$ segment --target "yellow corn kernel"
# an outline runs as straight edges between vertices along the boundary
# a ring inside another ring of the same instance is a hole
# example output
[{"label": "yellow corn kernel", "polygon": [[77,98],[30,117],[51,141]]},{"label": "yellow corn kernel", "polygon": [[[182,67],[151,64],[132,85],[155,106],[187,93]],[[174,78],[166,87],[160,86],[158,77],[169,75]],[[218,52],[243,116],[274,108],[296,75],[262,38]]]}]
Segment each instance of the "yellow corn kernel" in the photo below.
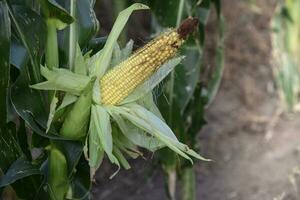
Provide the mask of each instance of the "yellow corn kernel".
[{"label": "yellow corn kernel", "polygon": [[182,23],[177,29],[173,29],[159,36],[137,51],[131,56],[104,75],[100,81],[100,85],[101,95],[102,104],[109,105],[117,105],[131,93],[135,88],[141,84],[147,79],[164,63],[175,55],[179,47],[181,46],[188,34],[192,33],[198,25],[198,19],[194,18],[188,18],[182,22]]},{"label": "yellow corn kernel", "polygon": [[147,79],[164,63],[175,55],[177,51],[178,47],[180,47],[184,40],[177,32],[176,30],[172,30],[165,33],[158,37],[136,52],[131,56],[127,59],[119,64],[102,77],[100,81],[101,97],[103,104],[108,105],[115,105],[119,103],[131,93],[137,86],[141,84]]}]

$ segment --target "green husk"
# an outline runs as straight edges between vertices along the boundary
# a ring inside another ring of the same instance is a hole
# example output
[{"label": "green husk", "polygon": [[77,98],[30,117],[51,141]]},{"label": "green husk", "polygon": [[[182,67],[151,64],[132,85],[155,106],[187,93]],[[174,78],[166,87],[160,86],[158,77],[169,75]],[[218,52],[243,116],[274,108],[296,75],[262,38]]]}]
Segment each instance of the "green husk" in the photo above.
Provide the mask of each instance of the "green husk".
[{"label": "green husk", "polygon": [[96,79],[97,78],[92,78],[91,80],[77,100],[73,106],[71,111],[70,111],[66,117],[61,129],[60,130],[60,134],[64,137],[70,139],[77,140],[82,138],[87,134],[90,116],[92,100],[92,93],[93,85]]},{"label": "green husk", "polygon": [[162,120],[146,109],[141,106],[137,104],[129,104],[122,107],[113,107],[114,112],[118,113],[130,121],[138,127],[143,130],[152,135],[178,154],[187,159],[192,163],[193,163],[192,159],[188,155],[196,158],[201,160],[210,161],[209,159],[204,158],[192,150],[186,145],[179,142],[176,137],[172,131]]},{"label": "green husk", "polygon": [[51,150],[50,148],[49,165],[49,182],[48,180],[51,198],[51,199],[60,200],[64,200],[65,195],[68,189],[69,184],[68,180],[67,169],[67,162],[65,157],[61,151],[55,147],[52,142]]},{"label": "green husk", "polygon": [[67,92],[71,94],[79,96],[83,90],[87,85],[90,82],[91,78],[87,76],[77,74],[65,69],[60,68],[56,69],[50,70],[45,67],[41,67],[41,74],[48,80],[31,86],[31,88],[41,90],[57,90]]}]

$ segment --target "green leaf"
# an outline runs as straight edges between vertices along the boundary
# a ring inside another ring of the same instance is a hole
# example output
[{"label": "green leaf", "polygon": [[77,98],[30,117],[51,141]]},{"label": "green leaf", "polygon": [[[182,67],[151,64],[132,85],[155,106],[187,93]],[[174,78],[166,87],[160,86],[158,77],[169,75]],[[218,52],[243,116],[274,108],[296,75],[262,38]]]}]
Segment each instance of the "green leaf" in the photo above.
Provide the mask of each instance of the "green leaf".
[{"label": "green leaf", "polygon": [[100,37],[98,38],[92,38],[89,42],[86,48],[87,48],[88,51],[91,51],[92,55],[93,55],[101,50],[104,46],[107,40],[107,37]]},{"label": "green leaf", "polygon": [[16,129],[15,124],[11,123],[9,123],[5,129],[0,128],[0,144],[1,148],[0,155],[1,159],[0,160],[0,170],[2,170],[3,172],[7,172],[6,171],[9,167],[17,158],[21,156],[22,153],[14,135],[16,134]]},{"label": "green leaf", "polygon": [[100,140],[101,145],[108,156],[112,163],[117,163],[117,160],[112,153],[113,148],[112,133],[111,134],[112,131],[110,123],[110,118],[108,112],[102,107],[97,105],[93,105],[92,108],[91,122],[92,124],[95,128],[94,130],[97,132]]},{"label": "green leaf", "polygon": [[144,107],[151,112],[161,119],[163,121],[164,121],[163,117],[157,106],[154,101],[152,92],[150,92],[142,98],[137,101],[138,104]]},{"label": "green leaf", "polygon": [[[90,133],[95,138],[93,139],[98,139],[98,141],[89,141],[96,144],[101,144],[97,147],[98,146],[92,146],[93,149],[89,149],[90,151],[95,150],[98,152],[92,152],[93,156],[91,161],[93,165],[90,167],[95,167],[93,166],[99,167],[100,165],[99,163],[95,163],[95,161],[102,161],[102,149],[107,155],[110,161],[118,166],[118,170],[111,176],[111,178],[119,171],[120,167],[119,161],[118,160],[113,154],[113,146],[112,131],[110,122],[110,118],[108,112],[103,107],[96,105],[92,105],[91,117],[90,126]],[[93,177],[96,169],[92,168],[91,177]],[[96,133],[98,136],[97,138],[95,135]],[[100,150],[99,152],[97,151]]]},{"label": "green leaf", "polygon": [[48,132],[50,128],[52,122],[55,115],[57,103],[58,103],[58,99],[55,95],[55,93],[54,93],[50,106],[50,110],[47,122],[47,127],[46,132]]},{"label": "green leaf", "polygon": [[220,18],[218,26],[218,40],[216,50],[216,57],[214,70],[212,75],[210,79],[209,80],[207,89],[208,91],[208,95],[207,93],[208,99],[208,105],[212,102],[216,95],[220,85],[222,78],[224,67],[224,20],[222,16],[220,16]]},{"label": "green leaf", "polygon": [[177,18],[177,13],[179,8],[179,4],[180,0],[166,0],[162,1],[158,0],[153,0],[149,2],[151,7],[158,22],[160,24],[165,27],[172,26],[170,27],[174,27],[176,26]]},{"label": "green leaf", "polygon": [[209,160],[202,157],[192,150],[186,145],[179,142],[170,128],[162,121],[156,116],[152,113],[140,106],[136,104],[130,104],[122,107],[118,107],[118,111],[121,115],[129,120],[134,124],[140,128],[153,135],[171,149],[183,157],[187,159],[192,162],[191,158],[188,155],[192,156],[198,159],[207,161]]},{"label": "green leaf", "polygon": [[113,139],[114,146],[117,146],[121,151],[125,153],[132,158],[136,159],[138,157],[142,155],[143,155],[143,153],[139,151],[137,145],[136,145],[132,142],[126,137],[123,134],[121,130],[120,132],[120,128],[118,128],[116,124],[113,124],[112,129]]},{"label": "green leaf", "polygon": [[16,193],[19,199],[48,199],[48,196],[42,188],[43,186],[43,180],[42,173],[40,169],[40,166],[36,164],[33,164],[25,159],[24,157],[20,157],[12,164],[6,174],[0,178],[0,187],[9,185],[10,184]]},{"label": "green leaf", "polygon": [[96,17],[96,15],[93,8],[95,3],[94,1],[80,0],[76,0],[76,5],[77,13],[76,17],[77,21],[78,41],[80,45],[80,46],[84,46],[95,36],[98,31],[99,27],[99,23]]},{"label": "green leaf", "polygon": [[[40,93],[36,91],[32,91],[29,87],[29,85],[40,81],[40,62],[45,44],[46,27],[42,18],[35,12],[23,6],[14,6],[9,11],[12,21],[14,32],[17,33],[16,38],[20,38],[21,43],[15,43],[18,52],[24,52],[22,46],[24,46],[29,56],[30,65],[28,62],[26,54],[22,53],[22,59],[16,59],[14,55],[10,61],[17,66],[21,67],[21,73],[11,90],[11,97],[12,103],[17,113],[28,123],[30,127],[34,127],[36,132],[39,132],[42,136],[44,133],[39,126],[46,128],[47,116],[46,102],[44,96]],[[36,102],[33,104],[30,102]]]},{"label": "green leaf", "polygon": [[124,60],[128,58],[132,52],[133,44],[133,40],[130,40],[122,50],[121,50],[119,45],[117,43],[115,46],[112,57],[111,64],[109,68],[110,69],[114,67],[120,63]]},{"label": "green leaf", "polygon": [[68,164],[67,168],[68,172],[66,173],[70,180],[72,176],[76,171],[76,167],[79,161],[83,151],[83,146],[82,142],[70,141],[55,141],[55,145],[64,155]]},{"label": "green leaf", "polygon": [[299,48],[300,40],[300,28],[299,24],[300,20],[300,15],[297,8],[299,7],[300,3],[298,0],[296,1],[286,1],[282,4],[278,4],[278,7],[272,21],[272,27],[274,31],[272,35],[272,40],[273,46],[275,50],[275,56],[274,56],[276,65],[274,71],[277,85],[279,86],[279,91],[281,95],[283,101],[288,111],[292,111],[295,107],[295,105],[299,102],[300,86],[300,70],[299,72],[300,61],[299,57],[300,53],[300,46]]},{"label": "green leaf", "polygon": [[195,32],[185,43],[181,49],[182,54],[186,56],[181,65],[172,72],[168,82],[166,83],[164,92],[168,98],[163,95],[160,96],[158,105],[161,107],[162,112],[168,123],[175,131],[178,136],[180,134],[176,131],[184,127],[182,116],[187,105],[193,96],[193,94],[197,84],[199,84],[200,71],[201,63],[203,39],[204,39],[204,26],[207,21],[210,7],[210,0],[205,0],[200,2],[195,0],[184,0],[170,1],[172,0],[160,1],[156,0],[152,2],[156,19],[158,23],[154,28],[159,31],[162,26],[179,26],[181,20],[189,16],[195,16],[199,18],[199,32]]},{"label": "green leaf", "polygon": [[74,72],[77,74],[86,75],[87,73],[87,67],[83,56],[80,48],[79,44],[77,44],[76,49],[76,53],[74,65]]},{"label": "green leaf", "polygon": [[6,186],[13,183],[18,180],[32,175],[40,175],[41,173],[41,172],[38,165],[35,165],[30,162],[26,160],[22,157],[21,157],[15,161],[10,167],[6,173],[5,175],[0,178],[0,187]]},{"label": "green leaf", "polygon": [[42,12],[47,20],[49,19],[53,20],[57,29],[60,30],[64,29],[67,25],[71,24],[74,20],[72,16],[62,7],[54,0],[39,0],[41,4],[41,6]]},{"label": "green leaf", "polygon": [[41,90],[57,90],[67,92],[74,95],[80,95],[83,90],[87,85],[89,83],[90,79],[89,77],[77,74],[74,73],[69,70],[58,68],[60,69],[56,69],[50,70],[44,67],[41,67],[41,72],[43,76],[47,79],[47,81],[33,85],[32,84],[31,88]]},{"label": "green leaf", "polygon": [[6,3],[6,2],[1,1],[0,4],[0,58],[0,110],[1,108],[0,117],[0,129],[4,129],[6,125],[7,119],[7,91],[9,86],[10,76],[9,78],[10,68],[10,36],[11,38],[10,21],[8,11],[8,7]]},{"label": "green leaf", "polygon": [[195,10],[194,15],[198,18],[200,23],[199,22],[198,30],[199,32],[197,38],[199,38],[200,43],[201,47],[204,46],[205,40],[205,33],[206,29],[205,27],[208,21],[211,10],[211,4],[212,0],[203,0],[200,5],[195,8]]},{"label": "green leaf", "polygon": [[89,167],[85,159],[81,157],[81,158],[76,168],[76,173],[73,178],[72,176],[71,184],[70,184],[72,188],[72,199],[89,200],[91,197],[90,191],[92,186],[91,183],[90,177],[88,176],[89,172]]},{"label": "green leaf", "polygon": [[74,103],[77,99],[78,97],[73,95],[67,94],[66,94],[63,99],[62,103],[60,105],[57,109],[56,111],[59,111]]},{"label": "green leaf", "polygon": [[212,0],[215,5],[215,6],[217,13],[218,17],[221,17],[221,0]]},{"label": "green leaf", "polygon": [[[182,53],[186,56],[181,65],[177,67],[175,71],[174,84],[174,93],[173,98],[177,101],[173,101],[177,104],[176,107],[180,108],[180,113],[183,113],[188,103],[191,99],[193,95],[195,88],[199,81],[200,71],[200,60],[199,47],[195,45],[193,46],[184,46]],[[168,94],[170,92],[167,87]]]},{"label": "green leaf", "polygon": [[180,181],[182,185],[182,196],[183,194],[182,200],[196,200],[196,176],[195,171],[193,167],[187,167],[183,168],[181,176]]},{"label": "green leaf", "polygon": [[[45,107],[45,102],[44,98],[40,93],[29,88],[29,84],[31,80],[29,78],[27,72],[27,66],[23,68],[22,68],[20,73],[21,73],[17,80],[14,84],[11,90],[11,98],[14,108],[18,114],[20,116],[27,122],[32,126],[38,126],[36,122],[41,126],[45,128],[47,123],[48,118],[47,114],[48,112]],[[29,118],[33,117],[34,115],[34,120],[30,120]],[[30,124],[30,122],[34,123],[35,124]],[[33,105],[32,102],[36,102]]]},{"label": "green leaf", "polygon": [[128,20],[129,17],[133,11],[138,10],[149,9],[149,7],[145,5],[139,3],[135,3],[126,9],[121,12],[120,13],[117,18],[115,22],[105,45],[101,52],[100,56],[99,57],[96,61],[95,66],[92,70],[91,73],[92,75],[96,75],[98,78],[103,76],[110,64],[113,50],[116,44],[118,38],[125,25]]},{"label": "green leaf", "polygon": [[115,107],[110,106],[112,107],[107,108],[111,115],[118,125],[124,136],[126,137],[134,144],[147,149],[151,151],[154,151],[164,146],[161,142],[152,136],[146,135],[148,134],[134,125],[131,122],[124,119],[121,116],[118,112],[118,110],[115,111]]},{"label": "green leaf", "polygon": [[77,43],[80,45],[81,49],[89,51],[90,49],[89,45],[92,39],[97,33],[99,28],[99,24],[95,13],[93,9],[95,3],[87,0],[73,0],[69,1],[61,0],[56,0],[59,4],[64,6],[65,9],[69,11],[72,16],[76,19],[75,22],[70,25],[70,28],[64,30],[58,34],[59,46],[60,51],[63,52],[60,56],[60,64],[69,67],[73,71],[74,67],[73,65],[77,63],[72,61],[76,55],[76,49],[75,47]]},{"label": "green leaf", "polygon": [[[90,123],[89,132],[89,138],[88,147],[86,143],[85,150],[86,157],[88,157],[89,165],[91,169],[91,177],[92,179],[94,175],[96,170],[98,169],[102,162],[104,157],[104,151],[102,146],[100,142],[99,136],[96,129],[95,130],[95,126],[93,126],[93,123],[91,119]],[[88,150],[88,154],[87,156],[87,152]]]},{"label": "green leaf", "polygon": [[10,64],[14,66],[15,67],[20,70],[22,66],[23,67],[26,66],[29,60],[29,55],[26,49],[21,43],[15,40],[17,39],[12,38],[10,49]]},{"label": "green leaf", "polygon": [[25,7],[21,6],[13,6],[9,11],[13,24],[14,29],[18,34],[18,35],[26,49],[29,54],[30,59],[31,63],[30,69],[28,72],[31,76],[30,80],[32,84],[33,83],[39,82],[40,78],[40,61],[42,57],[42,50],[44,49],[46,38],[46,25],[41,17],[35,12]]},{"label": "green leaf", "polygon": [[[147,110],[141,106],[137,104],[130,104],[123,107],[129,108],[128,109],[127,111],[131,114],[141,117],[141,120],[145,120],[146,123],[148,120],[148,125],[150,128],[152,125],[154,130],[155,129],[160,130],[165,136],[170,138],[175,141],[179,141],[178,140],[172,131],[165,122],[164,122],[159,118],[152,113]],[[152,128],[147,129],[150,130],[152,129]],[[147,116],[149,117],[146,117]]]},{"label": "green leaf", "polygon": [[206,122],[204,118],[205,110],[208,100],[207,96],[203,96],[203,91],[199,84],[194,93],[193,98],[189,103],[184,114],[185,124],[185,133],[181,134],[180,135],[180,139],[181,139],[189,144],[195,148],[198,142],[196,137],[200,129],[204,126]]},{"label": "green leaf", "polygon": [[[26,73],[26,67],[21,68],[21,73],[19,77],[13,86],[11,92],[11,99],[15,110],[21,118],[25,120],[27,124],[34,132],[41,136],[49,138],[63,140],[67,140],[58,135],[58,133],[54,128],[50,128],[48,133],[46,135],[46,131],[49,111],[45,107],[45,101],[43,101],[43,96],[38,92],[29,88],[27,84],[31,81],[27,79],[29,78]],[[33,105],[32,102],[36,102]]]},{"label": "green leaf", "polygon": [[120,150],[117,146],[114,146],[113,150],[114,154],[119,161],[122,166],[127,170],[131,168],[130,165]]},{"label": "green leaf", "polygon": [[20,119],[19,120],[18,130],[16,132],[16,140],[18,144],[18,147],[19,145],[22,152],[30,162],[33,159],[32,156],[31,152],[32,144],[29,144],[28,137],[27,128],[24,120]]}]

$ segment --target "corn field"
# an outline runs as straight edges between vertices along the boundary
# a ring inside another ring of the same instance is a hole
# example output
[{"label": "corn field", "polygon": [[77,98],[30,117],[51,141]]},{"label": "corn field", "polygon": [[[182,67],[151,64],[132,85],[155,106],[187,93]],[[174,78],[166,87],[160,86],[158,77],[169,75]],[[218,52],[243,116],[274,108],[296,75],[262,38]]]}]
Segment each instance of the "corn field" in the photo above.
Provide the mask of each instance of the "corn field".
[{"label": "corn field", "polygon": [[[226,19],[229,4],[224,0],[97,0],[0,0],[0,192],[0,200],[22,199],[26,200],[103,199],[168,199],[173,200],[254,199],[239,194],[239,186],[228,194],[220,190],[220,196],[204,195],[198,190],[203,184],[198,178],[208,175],[214,166],[226,167],[210,149],[212,138],[219,138],[210,131],[226,132],[226,128],[210,129],[212,110],[218,107],[218,100],[224,92],[228,80],[234,81],[233,75],[227,71],[227,59],[232,59],[229,52],[246,42],[236,37],[237,45],[230,46],[229,36],[235,29],[227,29],[227,24],[244,27],[250,19],[236,10],[237,21]],[[299,0],[272,1],[268,7],[272,12],[269,23],[265,23],[269,30],[271,63],[269,69],[271,78],[264,88],[271,88],[272,98],[276,103],[275,114],[265,120],[254,116],[255,123],[265,123],[265,137],[268,141],[277,136],[273,132],[282,117],[296,115],[299,109],[300,29]],[[144,184],[149,185],[156,172],[160,174],[158,188],[159,193],[157,197],[149,191],[142,197],[137,194]],[[259,1],[241,1],[245,8],[254,13],[252,18],[265,15]],[[293,166],[294,171],[289,177],[297,192],[297,166]],[[117,189],[123,180],[137,183],[137,188],[126,187]],[[146,165],[148,170],[142,172],[137,179],[120,174],[125,173],[138,173]],[[252,122],[245,116],[238,116],[245,119],[246,124],[240,131],[232,127],[232,132],[244,131]],[[273,199],[288,199],[285,193],[277,194],[269,193]],[[212,179],[232,186],[239,181],[231,180]],[[238,72],[241,80],[248,71],[241,65]],[[246,83],[245,90],[255,95],[256,88]],[[222,103],[222,108],[230,107],[230,103],[237,101],[233,98]],[[250,98],[245,97],[242,107],[246,109]],[[128,196],[126,192],[134,190],[137,195]],[[236,109],[231,109],[225,116],[235,113]],[[224,141],[232,136],[223,133]],[[259,76],[263,72],[252,70]],[[223,123],[215,117],[217,125]],[[220,145],[230,149],[231,145]],[[237,124],[234,118],[230,123]],[[205,184],[211,180],[204,179]],[[102,174],[109,173],[108,177]]]}]

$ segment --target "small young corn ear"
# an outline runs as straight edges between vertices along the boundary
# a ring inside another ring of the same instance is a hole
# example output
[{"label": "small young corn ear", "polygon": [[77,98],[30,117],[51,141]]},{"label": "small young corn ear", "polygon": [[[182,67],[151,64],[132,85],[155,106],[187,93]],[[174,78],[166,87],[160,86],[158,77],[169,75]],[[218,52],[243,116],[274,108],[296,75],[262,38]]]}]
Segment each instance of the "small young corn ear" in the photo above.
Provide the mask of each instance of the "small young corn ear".
[{"label": "small young corn ear", "polygon": [[60,130],[60,134],[64,137],[70,139],[80,139],[85,136],[88,130],[89,119],[90,115],[92,100],[92,93],[93,85],[96,79],[97,78],[92,78],[90,82],[87,85],[78,99],[73,106],[70,112],[68,113]]},{"label": "small young corn ear", "polygon": [[64,200],[65,195],[67,192],[69,184],[67,180],[68,180],[67,169],[67,162],[65,157],[61,151],[54,146],[53,144],[50,150],[49,163],[49,182],[50,190],[49,192],[52,200]]}]

